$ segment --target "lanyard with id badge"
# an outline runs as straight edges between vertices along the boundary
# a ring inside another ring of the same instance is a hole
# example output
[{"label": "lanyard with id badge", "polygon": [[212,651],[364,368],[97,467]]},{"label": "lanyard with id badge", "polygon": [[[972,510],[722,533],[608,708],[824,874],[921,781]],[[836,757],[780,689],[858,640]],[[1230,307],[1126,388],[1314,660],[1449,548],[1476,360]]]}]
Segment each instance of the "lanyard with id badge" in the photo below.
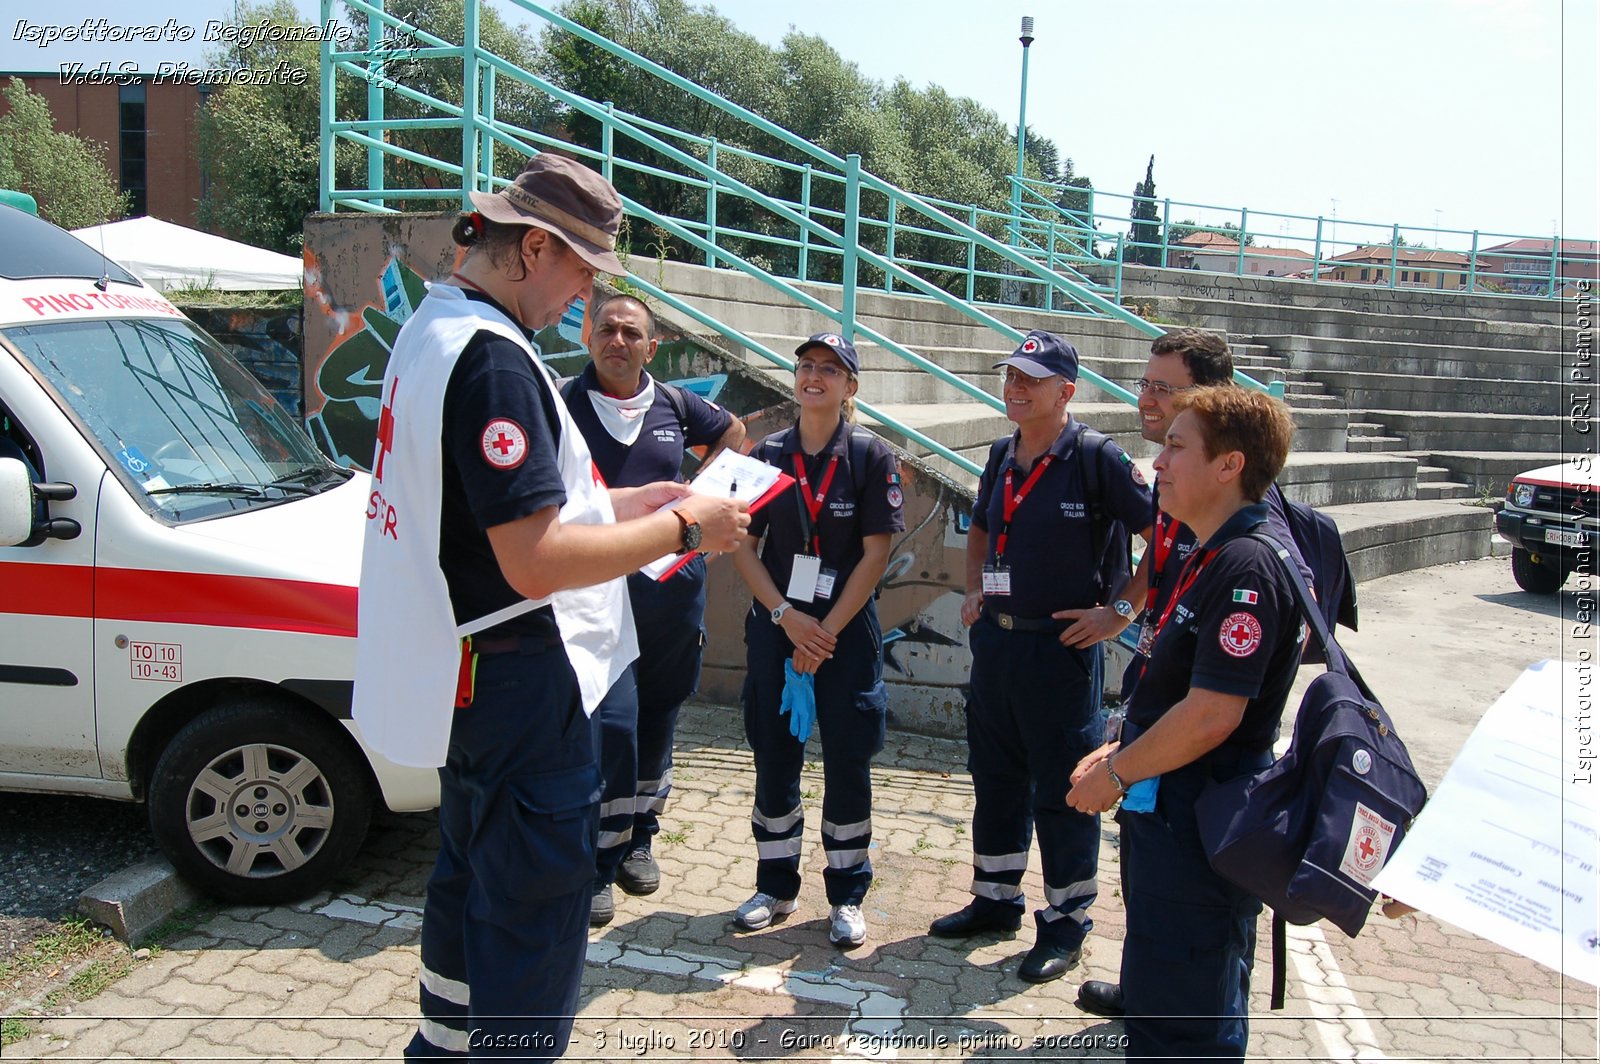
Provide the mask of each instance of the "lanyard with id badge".
[{"label": "lanyard with id badge", "polygon": [[837,571],[821,567],[819,520],[827,493],[838,467],[839,455],[833,455],[814,494],[811,490],[805,468],[804,456],[796,452],[794,459],[797,490],[801,499],[800,517],[806,552],[794,555],[786,598],[801,602],[832,599],[837,578]]},{"label": "lanyard with id badge", "polygon": [[1146,596],[1144,621],[1138,639],[1136,653],[1141,657],[1148,660],[1159,625],[1153,611],[1165,569],[1180,523],[1169,515],[1157,512],[1155,523],[1155,537],[1151,545],[1153,560]]},{"label": "lanyard with id badge", "polygon": [[[1218,553],[1216,549],[1198,552],[1190,558],[1180,575],[1178,586],[1168,602],[1160,618],[1152,625],[1147,623],[1146,629],[1149,633],[1149,642],[1152,646],[1156,636],[1165,625],[1179,602],[1195,582],[1202,571]],[[1135,782],[1127,789],[1120,807],[1130,813],[1154,812],[1159,785],[1159,775]],[[1141,650],[1146,656],[1140,671],[1141,680],[1149,665],[1149,657],[1145,647],[1145,638],[1141,634]],[[1173,519],[1165,537],[1166,549],[1170,548],[1177,522]],[[1163,538],[1158,534],[1156,547],[1160,547]],[[1162,557],[1157,560],[1158,565],[1166,559]]]},{"label": "lanyard with id badge", "polygon": [[1002,524],[995,541],[996,549],[994,561],[985,565],[982,577],[983,596],[1009,596],[1011,592],[1011,573],[1005,557],[1011,523],[1020,504],[1034,488],[1054,459],[1054,454],[1047,454],[1039,460],[1020,488],[1014,490],[1014,466],[1008,467],[1005,476],[1002,498]]}]

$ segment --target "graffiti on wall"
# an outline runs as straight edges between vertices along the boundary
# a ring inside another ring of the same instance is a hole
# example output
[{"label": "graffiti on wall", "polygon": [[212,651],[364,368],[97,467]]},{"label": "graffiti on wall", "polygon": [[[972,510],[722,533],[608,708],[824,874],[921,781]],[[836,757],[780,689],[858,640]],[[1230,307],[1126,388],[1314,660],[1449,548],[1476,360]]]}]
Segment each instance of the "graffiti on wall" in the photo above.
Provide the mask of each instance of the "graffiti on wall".
[{"label": "graffiti on wall", "polygon": [[[312,434],[328,453],[347,466],[366,468],[371,454],[379,410],[382,376],[398,331],[425,294],[425,280],[447,277],[457,265],[448,216],[333,216],[314,217],[307,225],[307,305],[305,325],[305,409]],[[893,712],[901,723],[932,732],[962,733],[962,691],[970,666],[965,627],[959,621],[971,493],[903,456],[905,532],[895,537],[877,606],[884,633],[884,663]],[[797,413],[787,385],[663,322],[651,374],[693,389],[742,417],[754,441],[791,423]],[[715,558],[709,568],[706,653],[700,694],[713,702],[736,703],[744,677],[743,619],[752,598],[727,558]],[[576,374],[587,357],[580,342],[581,311],[535,337],[544,358],[558,376]]]}]

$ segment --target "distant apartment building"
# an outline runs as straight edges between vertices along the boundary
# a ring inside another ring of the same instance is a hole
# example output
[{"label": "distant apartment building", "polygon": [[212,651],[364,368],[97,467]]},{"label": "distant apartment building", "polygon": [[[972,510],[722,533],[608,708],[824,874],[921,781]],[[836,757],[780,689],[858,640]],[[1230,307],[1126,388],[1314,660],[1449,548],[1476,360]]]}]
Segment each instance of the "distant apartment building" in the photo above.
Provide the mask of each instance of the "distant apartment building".
[{"label": "distant apartment building", "polygon": [[1467,288],[1471,266],[1469,257],[1461,253],[1384,244],[1359,247],[1351,251],[1324,260],[1319,279],[1343,283],[1391,286],[1409,288],[1455,290]]},{"label": "distant apartment building", "polygon": [[1169,250],[1169,263],[1174,267],[1221,273],[1241,274],[1249,276],[1282,277],[1296,273],[1309,266],[1313,257],[1311,253],[1299,249],[1252,245],[1247,243],[1241,257],[1239,243],[1224,234],[1203,230],[1188,234],[1172,244]]},{"label": "distant apartment building", "polygon": [[[1509,291],[1521,294],[1543,294],[1549,291],[1552,274],[1552,239],[1524,238],[1478,250],[1477,272],[1481,279],[1486,274],[1493,283]],[[1600,280],[1600,242],[1589,240],[1561,240],[1554,273],[1558,288],[1568,292],[1576,280]]]},{"label": "distant apartment building", "polygon": [[[106,163],[132,201],[131,216],[147,215],[191,227],[197,226],[197,203],[203,193],[203,176],[198,153],[198,112],[207,87],[168,80],[155,81],[153,76],[112,72],[103,77],[66,78],[59,72],[0,72],[0,84],[15,76],[49,103],[58,131],[70,132],[106,146]],[[0,114],[8,108],[0,96]]]}]

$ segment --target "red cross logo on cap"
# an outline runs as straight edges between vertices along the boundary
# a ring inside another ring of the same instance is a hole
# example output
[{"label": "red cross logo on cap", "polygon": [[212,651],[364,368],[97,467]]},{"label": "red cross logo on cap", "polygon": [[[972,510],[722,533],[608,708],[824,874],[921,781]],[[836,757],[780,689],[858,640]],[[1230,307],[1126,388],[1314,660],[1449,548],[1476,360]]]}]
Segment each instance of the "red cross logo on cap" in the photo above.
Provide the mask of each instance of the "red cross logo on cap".
[{"label": "red cross logo on cap", "polygon": [[1040,344],[1036,338],[1030,337],[1023,342],[1019,350],[1025,354],[1030,354],[1039,350]]},{"label": "red cross logo on cap", "polygon": [[385,458],[393,447],[395,422],[393,415],[393,404],[398,385],[397,376],[391,384],[388,402],[382,406],[376,437],[378,449],[374,467],[375,478],[382,483]]},{"label": "red cross logo on cap", "polygon": [[1255,652],[1262,640],[1262,628],[1259,621],[1250,613],[1240,611],[1229,615],[1222,623],[1219,633],[1219,642],[1223,650],[1231,656],[1238,658],[1248,657]]},{"label": "red cross logo on cap", "polygon": [[527,453],[527,435],[520,425],[508,419],[495,419],[487,424],[481,434],[482,452],[487,462],[495,468],[505,470],[514,469],[522,463]]}]

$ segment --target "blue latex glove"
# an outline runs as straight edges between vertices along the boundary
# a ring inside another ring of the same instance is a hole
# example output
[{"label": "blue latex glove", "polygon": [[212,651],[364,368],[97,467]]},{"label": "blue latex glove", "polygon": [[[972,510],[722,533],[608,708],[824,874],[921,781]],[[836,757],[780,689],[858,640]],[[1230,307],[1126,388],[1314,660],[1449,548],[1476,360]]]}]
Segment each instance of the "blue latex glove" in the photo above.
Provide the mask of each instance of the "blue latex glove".
[{"label": "blue latex glove", "polygon": [[791,660],[785,660],[785,683],[780,703],[780,715],[790,714],[790,734],[803,744],[807,741],[815,723],[816,713],[814,678],[812,674],[796,673]]}]

